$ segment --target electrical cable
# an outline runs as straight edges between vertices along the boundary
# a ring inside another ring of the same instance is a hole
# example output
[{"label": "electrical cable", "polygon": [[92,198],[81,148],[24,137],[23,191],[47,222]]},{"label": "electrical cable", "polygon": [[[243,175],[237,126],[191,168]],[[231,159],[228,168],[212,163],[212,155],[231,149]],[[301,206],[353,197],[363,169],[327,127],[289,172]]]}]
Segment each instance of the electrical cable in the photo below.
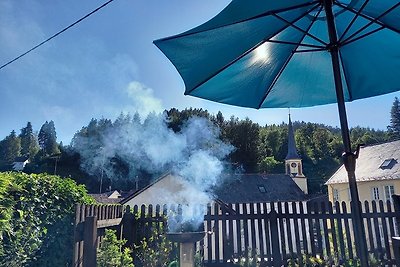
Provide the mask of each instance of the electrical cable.
[{"label": "electrical cable", "polygon": [[89,13],[84,16],[68,26],[63,29],[45,40],[35,46],[22,54],[4,64],[0,66],[0,70],[14,62],[31,52],[38,48],[49,41],[71,28],[82,21],[114,1],[115,0],[109,0]]}]

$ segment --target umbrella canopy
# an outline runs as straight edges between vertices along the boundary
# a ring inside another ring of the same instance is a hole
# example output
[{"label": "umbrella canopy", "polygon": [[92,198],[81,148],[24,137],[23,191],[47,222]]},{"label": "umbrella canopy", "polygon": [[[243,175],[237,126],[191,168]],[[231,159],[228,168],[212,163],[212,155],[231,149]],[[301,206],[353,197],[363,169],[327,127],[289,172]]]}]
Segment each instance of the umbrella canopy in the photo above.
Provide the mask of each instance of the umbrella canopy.
[{"label": "umbrella canopy", "polygon": [[336,96],[330,51],[334,46],[339,48],[339,61],[345,102],[388,93],[400,90],[400,3],[396,0],[347,0],[334,0],[332,9],[336,27],[337,43],[332,43],[327,28],[327,15],[325,11],[323,1],[297,0],[264,1],[254,0],[237,0],[231,2],[224,10],[209,21],[187,32],[155,41],[156,44],[175,66],[185,82],[185,94],[233,105],[256,108],[303,107],[337,102]]},{"label": "umbrella canopy", "polygon": [[384,94],[400,90],[400,2],[396,0],[295,0],[234,0],[224,10],[209,21],[193,29],[178,35],[154,41],[175,66],[185,82],[185,94],[233,105],[256,108],[301,107],[320,105],[337,102],[344,146],[344,164],[348,173],[356,248],[362,266],[368,266],[368,256],[362,216],[355,176],[356,155],[352,153],[345,107],[345,102]]}]

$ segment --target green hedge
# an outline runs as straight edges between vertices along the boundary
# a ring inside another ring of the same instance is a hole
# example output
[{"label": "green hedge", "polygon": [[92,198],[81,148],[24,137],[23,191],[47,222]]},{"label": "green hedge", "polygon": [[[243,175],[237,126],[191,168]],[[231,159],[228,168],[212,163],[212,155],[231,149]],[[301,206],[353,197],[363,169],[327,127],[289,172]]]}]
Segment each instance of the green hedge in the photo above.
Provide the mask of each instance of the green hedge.
[{"label": "green hedge", "polygon": [[2,172],[0,176],[0,230],[1,234],[0,245],[0,266],[70,266],[72,261],[74,208],[76,203],[94,203],[93,199],[88,195],[84,186],[76,184],[73,180],[46,174],[27,174],[18,172]]}]

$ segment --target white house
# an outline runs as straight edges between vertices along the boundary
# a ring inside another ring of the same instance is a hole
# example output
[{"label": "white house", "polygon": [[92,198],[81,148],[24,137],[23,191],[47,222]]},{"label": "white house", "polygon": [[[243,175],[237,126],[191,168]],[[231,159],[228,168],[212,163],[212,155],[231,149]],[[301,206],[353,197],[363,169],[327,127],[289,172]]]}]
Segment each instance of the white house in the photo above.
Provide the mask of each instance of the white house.
[{"label": "white house", "polygon": [[23,157],[19,157],[15,158],[14,163],[13,161],[12,167],[14,171],[22,171],[25,167],[30,161],[28,156],[21,156]]},{"label": "white house", "polygon": [[[360,147],[358,158],[356,162],[356,178],[359,194],[360,202],[376,200],[391,201],[392,195],[400,192],[400,140],[381,144]],[[350,196],[347,173],[343,164],[330,178],[326,183],[328,187],[328,192],[330,201],[344,201],[348,206],[351,199]]]}]

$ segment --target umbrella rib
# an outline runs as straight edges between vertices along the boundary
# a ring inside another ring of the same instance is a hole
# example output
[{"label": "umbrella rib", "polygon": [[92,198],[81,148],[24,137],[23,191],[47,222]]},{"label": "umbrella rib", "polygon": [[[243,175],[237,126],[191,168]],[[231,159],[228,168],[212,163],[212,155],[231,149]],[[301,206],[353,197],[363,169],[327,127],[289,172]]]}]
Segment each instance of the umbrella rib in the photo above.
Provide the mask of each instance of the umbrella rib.
[{"label": "umbrella rib", "polygon": [[356,20],[360,15],[363,10],[369,1],[370,0],[366,0],[357,12],[349,24],[346,28],[341,37],[340,37],[338,42],[340,43],[341,42],[343,37],[345,36],[352,26]]},{"label": "umbrella rib", "polygon": [[349,82],[347,72],[344,66],[343,61],[342,55],[339,49],[339,51],[338,55],[339,53],[340,62],[342,67],[344,78],[346,82],[346,86],[349,97],[349,100],[352,101],[353,99],[353,97],[351,91],[349,89]]},{"label": "umbrella rib", "polygon": [[[343,42],[347,42],[348,41],[353,37],[364,30],[366,28],[375,23],[386,28],[387,28],[400,34],[400,30],[397,29],[388,25],[386,25],[380,21],[378,20],[389,13],[395,9],[400,6],[400,3],[398,3],[393,6],[377,17],[376,18],[372,18],[365,15],[361,13],[358,15],[360,16],[370,21],[370,22],[361,28],[343,41]],[[336,4],[339,6],[340,6],[349,11],[355,13],[354,9],[350,8],[339,3]]]},{"label": "umbrella rib", "polygon": [[[375,18],[367,24],[354,33],[350,36],[344,40],[342,41],[344,42],[348,42],[352,38],[361,32],[365,29],[367,28],[375,22],[379,20],[382,17],[389,13],[393,10],[399,6],[400,6],[400,3],[397,3],[397,4],[393,6],[377,17]],[[384,27],[386,26],[382,24],[381,24],[380,25]]]},{"label": "umbrella rib", "polygon": [[321,46],[309,44],[304,44],[292,42],[276,40],[268,40],[264,42],[277,43],[284,44],[295,45],[314,48],[320,49],[322,49],[326,50],[326,47],[325,46]]},{"label": "umbrella rib", "polygon": [[345,41],[341,44],[342,46],[347,45],[356,41],[370,35],[374,33],[382,30],[386,28],[383,26],[382,26],[378,28],[362,35],[356,38],[346,41]]},{"label": "umbrella rib", "polygon": [[[257,109],[260,109],[263,103],[267,97],[278,80],[282,74],[286,67],[289,63],[295,52],[299,46],[298,44],[298,46],[294,48],[291,54],[285,62],[281,69],[280,69],[278,73],[266,91],[266,92],[263,97],[258,106]],[[308,31],[312,26],[315,22],[317,18],[320,14],[323,8],[322,6],[321,6],[317,14],[313,19],[313,20],[308,27],[307,30]],[[304,34],[300,41],[300,43],[303,41],[306,35],[307,34]]]},{"label": "umbrella rib", "polygon": [[304,30],[285,19],[281,17],[276,14],[271,14],[275,17],[281,20],[286,23],[287,23],[291,26],[308,36],[324,45],[328,45],[327,43],[313,35]]},{"label": "umbrella rib", "polygon": [[292,52],[294,53],[298,53],[313,52],[318,52],[325,51],[328,49],[326,48],[320,48],[318,49],[311,49],[299,50]]},{"label": "umbrella rib", "polygon": [[[269,40],[268,39],[266,40],[262,40],[258,43],[252,47],[230,62],[206,78],[197,85],[183,94],[187,95],[189,94],[205,83],[226,69],[230,66],[235,63],[241,59],[265,42]],[[304,16],[319,6],[315,5],[311,10],[304,13],[294,20],[294,22],[299,20],[304,17]],[[278,29],[274,34],[273,33],[271,38],[289,27],[291,25],[285,25],[285,26],[280,29]],[[312,25],[315,20],[313,20],[313,22],[309,25]]]},{"label": "umbrella rib", "polygon": [[203,30],[194,32],[184,33],[172,36],[159,39],[153,42],[167,41],[172,40],[178,38],[185,37],[200,33],[218,29],[228,26],[230,26],[238,24],[256,19],[274,14],[279,13],[281,13],[304,7],[309,6],[316,4],[311,10],[312,10],[319,5],[321,3],[317,0],[311,2],[298,5],[287,8],[277,9],[279,10],[268,11],[258,15],[238,21],[232,23],[226,24],[210,29]]}]

